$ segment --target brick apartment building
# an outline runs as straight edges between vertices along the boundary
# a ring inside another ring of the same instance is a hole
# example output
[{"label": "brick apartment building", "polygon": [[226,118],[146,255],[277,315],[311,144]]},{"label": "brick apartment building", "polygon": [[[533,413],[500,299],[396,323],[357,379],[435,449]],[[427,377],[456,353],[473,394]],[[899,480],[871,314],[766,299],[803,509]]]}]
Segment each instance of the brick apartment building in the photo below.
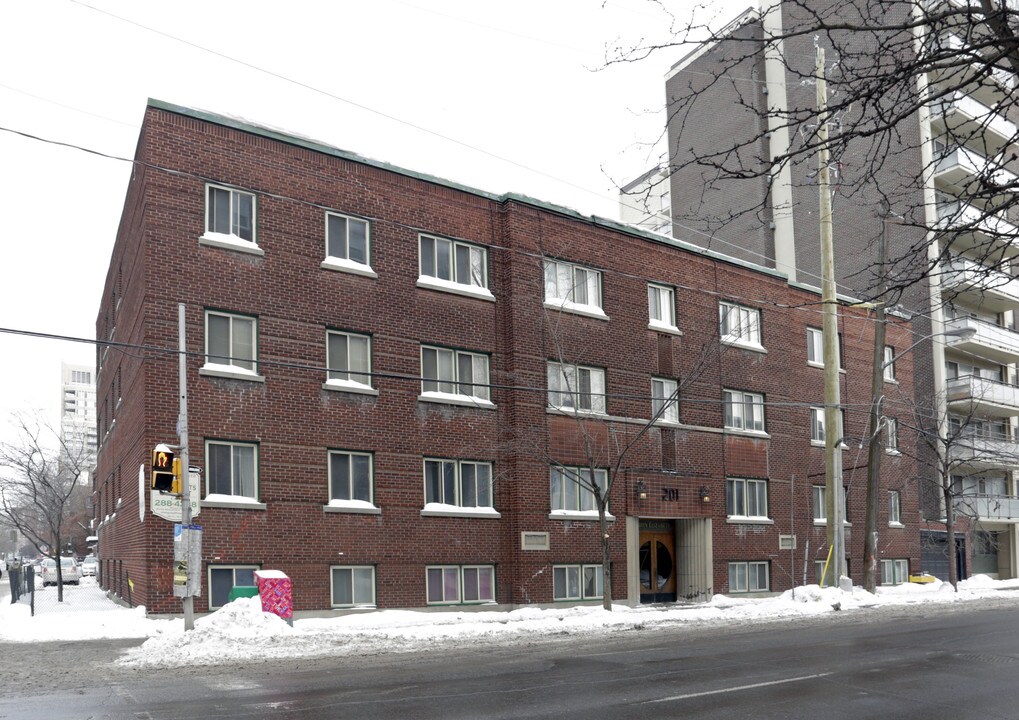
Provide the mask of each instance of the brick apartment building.
[{"label": "brick apartment building", "polygon": [[[97,318],[99,447],[95,503],[102,586],[156,614],[180,612],[172,593],[172,523],[152,515],[146,475],[152,446],[177,442],[177,311],[185,303],[191,463],[202,468],[203,590],[196,611],[220,607],[234,585],[250,584],[252,569],[279,569],[291,576],[299,614],[346,608],[583,602],[601,597],[599,525],[591,493],[570,480],[579,474],[610,485],[612,598],[629,603],[707,599],[714,593],[779,592],[803,581],[803,567],[825,559],[819,296],[775,270],[516,195],[496,196],[229,118],[150,100]],[[873,324],[864,310],[840,309],[850,572],[860,582],[864,503]],[[920,563],[915,461],[895,448],[912,442],[905,423],[883,435],[886,448],[880,505],[881,549],[886,577],[897,582]],[[911,396],[913,368],[908,352],[886,371],[888,397]],[[908,326],[892,321],[887,343],[903,348],[912,342]]]},{"label": "brick apartment building", "polygon": [[[782,159],[816,123],[815,45],[827,50],[830,102],[857,100],[839,116],[859,120],[884,103],[896,106],[894,131],[836,144],[835,265],[840,287],[857,296],[870,296],[876,285],[877,238],[885,234],[893,260],[916,252],[913,269],[931,261],[935,268],[896,298],[912,313],[916,338],[929,338],[914,349],[916,407],[938,405],[943,424],[941,459],[922,462],[923,568],[947,580],[946,507],[934,467],[950,466],[960,554],[959,577],[982,572],[998,578],[1019,577],[1019,487],[1015,472],[1019,455],[1019,333],[1015,329],[1019,295],[1016,262],[1019,219],[1002,208],[1019,188],[1016,148],[1019,140],[1016,74],[983,23],[985,8],[1002,7],[998,20],[1015,30],[1014,6],[941,0],[919,3],[896,0],[761,0],[715,38],[677,62],[666,77],[670,156],[677,169],[656,196],[670,195],[676,237],[785,272],[795,282],[819,284],[817,159],[784,163]],[[745,171],[765,169],[749,180],[736,180],[689,162],[692,157],[725,151],[742,142],[746,145],[726,158],[731,170],[742,159]],[[881,100],[859,94],[873,68],[873,77],[906,78]],[[882,193],[904,218],[886,223],[881,207]],[[919,71],[900,70],[922,52],[929,58]],[[900,263],[893,270],[899,279],[915,271]],[[838,28],[827,33],[815,30],[823,22]]]}]

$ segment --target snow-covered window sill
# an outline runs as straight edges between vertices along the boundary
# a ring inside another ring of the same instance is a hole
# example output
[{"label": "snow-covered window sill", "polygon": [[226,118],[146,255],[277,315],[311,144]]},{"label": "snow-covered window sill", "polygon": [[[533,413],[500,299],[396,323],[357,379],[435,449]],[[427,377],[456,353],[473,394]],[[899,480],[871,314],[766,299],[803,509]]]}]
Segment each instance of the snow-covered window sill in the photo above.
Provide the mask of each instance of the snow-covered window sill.
[{"label": "snow-covered window sill", "polygon": [[255,243],[245,240],[233,235],[209,232],[205,232],[199,239],[199,244],[205,246],[231,250],[258,256],[264,256],[264,251]]},{"label": "snow-covered window sill", "polygon": [[435,290],[484,300],[494,302],[496,298],[487,288],[448,281],[428,276],[418,276],[416,284],[419,288]]},{"label": "snow-covered window sill", "polygon": [[[596,521],[599,519],[597,510],[581,511],[554,510],[549,513],[549,519],[554,520],[567,520]],[[606,520],[611,521],[615,521],[615,517],[607,512],[606,515]]]},{"label": "snow-covered window sill", "polygon": [[378,396],[379,392],[374,388],[356,382],[339,380],[327,380],[322,386],[323,389],[331,391],[361,394],[374,396]]},{"label": "snow-covered window sill", "polygon": [[724,433],[727,435],[733,435],[763,439],[769,439],[772,437],[769,433],[762,431],[746,430],[735,428],[724,428]]},{"label": "snow-covered window sill", "polygon": [[493,410],[497,408],[495,404],[485,399],[468,396],[449,393],[435,392],[430,391],[428,392],[422,392],[417,399],[421,402],[425,402],[455,405],[489,410]]},{"label": "snow-covered window sill", "polygon": [[210,494],[201,500],[201,504],[202,508],[218,508],[237,509],[266,510],[267,505],[255,499],[242,496],[238,496],[219,494]]},{"label": "snow-covered window sill", "polygon": [[905,525],[900,522],[889,522],[888,525],[889,528],[904,529]]},{"label": "snow-covered window sill", "polygon": [[382,511],[376,506],[366,501],[354,500],[340,500],[334,499],[323,507],[324,512],[329,513],[342,513],[361,514],[380,515]]},{"label": "snow-covered window sill", "polygon": [[320,267],[323,269],[341,272],[376,279],[378,276],[369,265],[338,257],[328,256],[320,263]]},{"label": "snow-covered window sill", "polygon": [[460,517],[490,519],[497,519],[501,518],[501,514],[493,508],[489,507],[464,507],[438,503],[427,503],[420,513],[422,517]]},{"label": "snow-covered window sill", "polygon": [[728,524],[768,525],[774,525],[775,520],[765,517],[739,516],[728,516],[726,520]]},{"label": "snow-covered window sill", "polygon": [[[819,519],[815,518],[813,521],[814,526],[823,527],[827,525],[826,519]],[[844,527],[848,528],[852,527],[852,523],[845,521],[843,522]]]},{"label": "snow-covered window sill", "polygon": [[683,333],[678,327],[666,323],[662,323],[655,321],[649,321],[648,329],[663,333],[670,334],[682,337]]},{"label": "snow-covered window sill", "polygon": [[201,376],[235,379],[264,383],[265,379],[263,375],[234,366],[211,363],[207,363],[198,370]]},{"label": "snow-covered window sill", "polygon": [[578,410],[571,408],[556,407],[551,405],[546,407],[546,412],[550,414],[559,414],[569,416],[576,416],[609,419],[609,416],[605,412],[585,410]]},{"label": "snow-covered window sill", "polygon": [[761,344],[731,337],[722,337],[721,340],[722,344],[756,352],[767,354],[767,350]]},{"label": "snow-covered window sill", "polygon": [[560,311],[606,321],[610,318],[601,308],[591,305],[584,305],[578,304],[568,301],[560,301],[552,300],[543,302],[544,308],[552,310]]}]

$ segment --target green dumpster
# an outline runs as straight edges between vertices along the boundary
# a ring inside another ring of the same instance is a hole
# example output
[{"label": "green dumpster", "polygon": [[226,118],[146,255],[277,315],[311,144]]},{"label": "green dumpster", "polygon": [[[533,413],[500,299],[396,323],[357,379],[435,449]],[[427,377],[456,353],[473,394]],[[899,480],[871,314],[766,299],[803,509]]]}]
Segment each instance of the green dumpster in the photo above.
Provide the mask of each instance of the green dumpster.
[{"label": "green dumpster", "polygon": [[255,597],[259,594],[257,586],[234,586],[229,593],[228,600],[232,602],[238,598]]}]

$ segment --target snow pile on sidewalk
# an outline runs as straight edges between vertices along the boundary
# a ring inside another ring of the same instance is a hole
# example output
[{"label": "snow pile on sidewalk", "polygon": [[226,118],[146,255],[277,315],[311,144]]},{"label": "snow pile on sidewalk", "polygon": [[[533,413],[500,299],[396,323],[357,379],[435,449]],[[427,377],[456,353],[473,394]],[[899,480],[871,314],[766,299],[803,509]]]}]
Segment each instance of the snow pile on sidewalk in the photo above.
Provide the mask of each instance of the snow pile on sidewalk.
[{"label": "snow pile on sidewalk", "polygon": [[615,606],[612,613],[597,607],[529,607],[511,611],[425,611],[391,610],[348,614],[339,617],[298,619],[292,628],[275,616],[261,612],[259,598],[242,598],[209,615],[196,620],[194,632],[184,632],[182,620],[146,620],[143,608],[126,609],[112,604],[104,611],[91,610],[41,613],[29,618],[27,605],[0,606],[0,641],[14,642],[126,637],[149,638],[140,646],[129,651],[117,662],[131,666],[203,665],[257,660],[324,656],[367,655],[489,642],[508,644],[558,636],[593,637],[654,627],[740,625],[779,619],[821,615],[839,610],[851,612],[874,607],[961,602],[978,598],[1010,596],[1019,591],[1019,580],[996,581],[982,575],[960,582],[958,594],[947,583],[911,584],[879,588],[875,595],[857,587],[850,593],[814,585],[799,587],[775,597],[756,599],[717,595],[708,603],[688,605]]}]

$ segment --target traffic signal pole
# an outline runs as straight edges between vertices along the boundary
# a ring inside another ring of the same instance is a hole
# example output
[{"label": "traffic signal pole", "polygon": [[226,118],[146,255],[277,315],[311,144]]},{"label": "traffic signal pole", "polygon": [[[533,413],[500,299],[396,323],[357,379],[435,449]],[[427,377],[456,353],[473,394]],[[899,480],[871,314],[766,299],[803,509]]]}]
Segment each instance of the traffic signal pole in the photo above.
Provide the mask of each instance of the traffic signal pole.
[{"label": "traffic signal pole", "polygon": [[[191,524],[192,518],[190,492],[190,471],[188,437],[187,382],[186,367],[187,363],[186,342],[186,329],[185,304],[181,303],[178,306],[178,356],[179,378],[179,402],[178,433],[180,447],[181,483],[182,498],[181,503],[182,518],[181,523],[185,527]],[[194,604],[192,595],[187,594],[182,598],[185,630],[189,631],[194,629]],[[189,578],[191,572],[189,567]]]}]

